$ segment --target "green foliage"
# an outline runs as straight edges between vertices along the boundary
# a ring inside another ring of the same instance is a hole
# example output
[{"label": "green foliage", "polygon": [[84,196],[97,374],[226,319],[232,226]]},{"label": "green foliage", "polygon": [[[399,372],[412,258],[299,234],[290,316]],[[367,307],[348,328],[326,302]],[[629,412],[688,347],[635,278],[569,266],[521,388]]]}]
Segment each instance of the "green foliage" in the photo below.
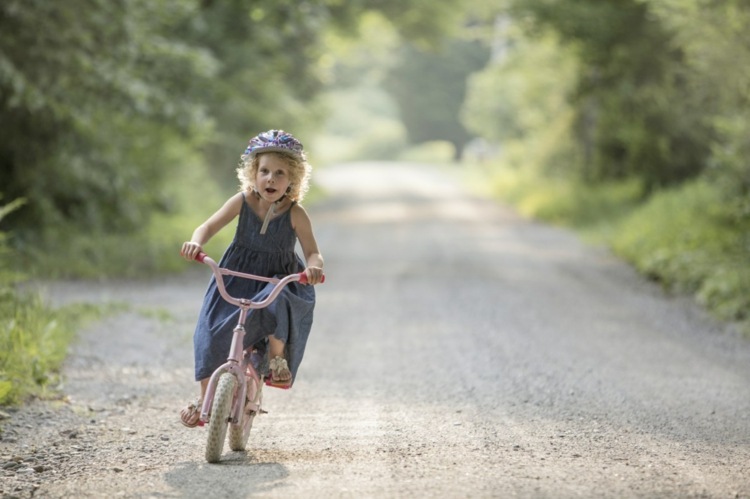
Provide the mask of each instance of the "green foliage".
[{"label": "green foliage", "polygon": [[[357,39],[344,39],[337,32],[329,33],[326,39],[330,51],[324,58],[325,79],[330,86],[326,96],[330,112],[322,136],[316,143],[316,149],[326,152],[320,155],[328,160],[379,159],[396,159],[408,153],[408,143],[445,139],[451,142],[451,150],[459,153],[469,136],[456,118],[463,96],[466,77],[471,65],[480,67],[486,57],[486,48],[477,43],[455,37],[444,43],[430,42],[424,37],[404,28],[407,17],[386,18],[381,14],[397,4],[377,8],[380,13],[370,12],[363,16],[357,26]],[[429,11],[442,10],[450,2],[418,3],[420,15],[426,15]],[[449,16],[450,23],[459,24],[461,17]],[[417,10],[408,16],[415,17]]]},{"label": "green foliage", "polygon": [[[0,231],[0,406],[16,403],[30,393],[40,394],[50,382],[65,356],[68,343],[74,331],[72,326],[74,318],[80,318],[83,308],[69,309],[62,311],[51,311],[40,302],[39,297],[30,293],[19,292],[15,286],[23,277],[17,270],[19,266],[14,254],[8,246],[6,233]],[[0,207],[0,220],[9,213],[24,203],[20,199]]]},{"label": "green foliage", "polygon": [[631,262],[642,272],[663,283],[667,288],[694,294],[721,318],[733,320],[750,320],[750,224],[746,221],[739,224],[723,204],[721,191],[706,181],[695,181],[676,189],[658,193],[640,209],[633,213],[619,228],[612,241],[615,250]]},{"label": "green foliage", "polygon": [[[178,256],[182,242],[189,239],[194,229],[223,204],[237,189],[236,185],[226,188],[210,176],[200,163],[200,156],[196,154],[183,155],[181,148],[171,149],[163,145],[161,154],[175,162],[180,161],[180,174],[163,187],[162,195],[171,205],[170,211],[152,214],[142,229],[136,232],[115,232],[77,229],[66,226],[44,226],[37,236],[42,244],[21,246],[16,242],[19,258],[35,277],[54,278],[73,277],[77,278],[132,277],[152,276],[159,273],[182,271],[192,265]],[[205,248],[213,255],[220,255],[231,240],[233,227],[229,226],[214,238]],[[47,251],[52,246],[56,251]]]},{"label": "green foliage", "polygon": [[576,49],[580,59],[581,71],[576,97],[577,123],[574,128],[581,157],[578,174],[589,180],[637,176],[643,179],[649,189],[677,183],[695,176],[705,168],[711,136],[711,128],[705,119],[706,113],[712,111],[710,104],[702,100],[691,83],[691,74],[685,64],[684,51],[674,43],[673,32],[656,18],[645,3],[634,0],[598,0],[553,2],[530,0],[516,3],[514,11],[517,16],[530,18],[532,27],[543,26],[555,30],[564,41]]},{"label": "green foliage", "polygon": [[691,71],[691,82],[699,98],[710,105],[705,117],[712,128],[714,136],[710,142],[709,177],[723,192],[724,203],[731,207],[732,215],[745,220],[750,218],[750,132],[748,117],[750,110],[750,74],[747,70],[750,65],[750,38],[746,27],[750,24],[750,6],[745,2],[737,0],[727,0],[712,3],[699,0],[663,0],[646,2],[650,9],[657,18],[675,33],[675,42],[684,50],[686,63]]},{"label": "green foliage", "polygon": [[712,154],[708,178],[719,187],[723,194],[722,202],[738,220],[750,221],[750,122],[747,117],[735,111],[726,116],[716,117],[714,121],[717,132],[717,138],[712,147]]},{"label": "green foliage", "polygon": [[[9,246],[7,233],[0,231],[0,290],[13,284],[21,279],[21,276],[16,265],[12,264],[12,260],[14,255]],[[17,199],[7,204],[0,206],[0,221],[10,213],[22,206],[26,201],[22,199]],[[2,195],[0,195],[0,201],[2,201]]]},{"label": "green foliage", "polygon": [[324,117],[325,103],[318,98],[323,89],[330,52],[339,50],[331,41],[342,44],[343,36],[330,36],[329,27],[337,28],[337,33],[349,35],[360,31],[360,20],[378,12],[380,18],[389,20],[389,35],[394,29],[404,37],[422,45],[431,44],[455,23],[452,7],[461,0],[434,2],[428,0],[343,2],[336,0],[319,0],[300,3],[296,0],[265,0],[255,1],[227,0],[203,3],[200,12],[201,22],[186,20],[179,30],[195,44],[205,45],[222,63],[213,85],[206,88],[200,97],[209,105],[221,130],[206,145],[206,154],[211,162],[218,164],[236,163],[250,135],[269,128],[287,128],[302,136],[316,128]]},{"label": "green foliage", "polygon": [[[558,224],[590,230],[605,230],[615,224],[637,207],[642,200],[644,190],[642,185],[638,180],[615,181],[593,185],[565,178],[543,176],[530,170],[506,169],[495,171],[488,183],[486,178],[482,181],[490,185],[491,193],[513,203],[522,215]],[[486,170],[482,176],[487,176]]]},{"label": "green foliage", "polygon": [[450,39],[437,50],[424,51],[411,44],[403,45],[398,63],[391,71],[386,81],[386,87],[398,105],[401,120],[406,128],[412,143],[417,143],[434,140],[446,140],[453,144],[457,159],[461,157],[463,148],[471,137],[458,118],[466,93],[467,77],[473,72],[483,67],[488,59],[489,53],[488,48],[479,42],[459,39]]},{"label": "green foliage", "polygon": [[85,318],[91,318],[100,314],[100,310],[93,306],[73,306],[58,310],[51,310],[41,302],[38,296],[28,293],[20,293],[4,287],[0,292],[0,365],[0,405],[11,405],[20,402],[29,395],[43,395],[55,384],[59,370],[67,354],[69,344],[75,336],[76,329]]},{"label": "green foliage", "polygon": [[[205,145],[205,154],[210,164],[218,165],[236,165],[248,139],[260,131],[272,128],[285,128],[300,136],[320,118],[321,110],[315,99],[322,87],[316,64],[322,49],[320,39],[328,17],[328,7],[325,1],[298,2],[291,0],[263,0],[257,1],[225,0],[221,1],[202,2],[192,18],[187,18],[173,31],[192,45],[203,47],[219,61],[218,71],[210,85],[206,85],[197,92],[196,98],[208,107],[220,133],[213,134]],[[234,182],[232,169],[220,169],[224,182]]]},{"label": "green foliage", "polygon": [[378,159],[382,160],[395,159],[406,146],[406,133],[404,128],[395,116],[396,110],[387,95],[375,87],[361,84],[351,89],[342,88],[331,92],[326,97],[332,101],[331,112],[326,123],[326,133],[319,134],[313,146],[317,152],[316,159],[325,163],[366,159]]},{"label": "green foliage", "polygon": [[395,159],[407,145],[406,131],[398,119],[398,111],[391,97],[381,88],[380,84],[389,68],[396,62],[396,49],[400,41],[399,34],[391,23],[380,14],[372,12],[361,17],[355,37],[343,37],[337,32],[329,32],[326,37],[326,45],[330,48],[323,62],[324,78],[328,83],[328,89],[323,96],[327,111],[327,117],[312,146],[318,162],[327,163],[365,159]]},{"label": "green foliage", "polygon": [[493,143],[502,143],[500,161],[504,168],[526,169],[558,175],[577,161],[571,144],[573,112],[568,100],[576,81],[577,64],[570,51],[561,47],[554,35],[549,33],[532,39],[528,38],[516,27],[504,33],[505,43],[514,48],[496,56],[488,66],[470,77],[468,94],[462,110],[462,119],[469,130]]},{"label": "green foliage", "polygon": [[427,45],[456,22],[453,7],[460,1],[430,2],[424,0],[344,2],[337,0],[315,0],[301,3],[293,0],[183,0],[114,2],[99,0],[73,0],[62,2],[8,0],[0,5],[0,144],[0,184],[7,198],[24,197],[28,204],[3,222],[13,230],[17,246],[26,253],[43,245],[57,248],[57,238],[77,237],[82,231],[102,240],[112,239],[111,234],[136,234],[149,223],[149,218],[177,208],[165,192],[165,186],[181,175],[181,160],[172,151],[181,149],[183,157],[199,155],[202,163],[219,166],[213,173],[227,185],[235,185],[233,169],[248,137],[261,129],[284,127],[303,137],[321,121],[323,108],[317,98],[322,89],[329,29],[350,32],[366,12],[381,12],[404,37]]},{"label": "green foliage", "polygon": [[[209,81],[216,64],[206,52],[189,47],[181,41],[164,37],[163,29],[191,14],[189,0],[110,2],[94,0],[72,0],[68,2],[20,1],[2,2],[0,16],[0,122],[6,124],[0,137],[0,182],[7,197],[25,197],[28,205],[5,221],[32,239],[40,226],[65,223],[89,229],[131,230],[145,221],[152,210],[165,208],[159,191],[171,165],[160,164],[159,145],[202,126],[202,108],[189,101],[189,88]],[[185,74],[191,84],[184,84]]]}]

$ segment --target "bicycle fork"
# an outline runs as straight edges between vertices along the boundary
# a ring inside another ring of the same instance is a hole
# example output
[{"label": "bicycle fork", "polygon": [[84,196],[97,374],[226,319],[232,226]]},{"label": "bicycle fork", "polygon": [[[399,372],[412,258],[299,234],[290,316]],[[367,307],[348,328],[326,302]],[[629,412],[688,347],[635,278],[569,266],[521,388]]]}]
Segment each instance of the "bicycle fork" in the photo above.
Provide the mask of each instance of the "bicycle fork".
[{"label": "bicycle fork", "polygon": [[[230,356],[224,364],[214,371],[209,380],[204,397],[200,418],[201,423],[207,423],[209,420],[214,397],[220,377],[225,373],[229,373],[234,376],[238,384],[236,388],[230,415],[230,423],[235,424],[241,422],[247,396],[247,380],[245,359],[243,344],[245,333],[244,323],[246,318],[248,308],[241,307],[237,326],[234,328]],[[257,411],[260,409],[254,399],[249,409]]]}]

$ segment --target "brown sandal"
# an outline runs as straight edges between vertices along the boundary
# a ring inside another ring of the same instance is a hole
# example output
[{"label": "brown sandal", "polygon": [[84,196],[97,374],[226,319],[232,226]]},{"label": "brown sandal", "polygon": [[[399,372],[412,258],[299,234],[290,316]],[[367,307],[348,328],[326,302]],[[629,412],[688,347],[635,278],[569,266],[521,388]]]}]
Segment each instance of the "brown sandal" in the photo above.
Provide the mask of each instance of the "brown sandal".
[{"label": "brown sandal", "polygon": [[285,389],[290,388],[292,383],[292,376],[287,363],[286,359],[279,356],[277,356],[269,362],[270,375],[266,382],[269,386]]},{"label": "brown sandal", "polygon": [[181,422],[185,427],[192,428],[199,426],[203,426],[203,423],[200,419],[200,410],[202,406],[202,401],[200,398],[196,398],[195,400],[188,404],[189,405],[180,412],[180,418]]}]

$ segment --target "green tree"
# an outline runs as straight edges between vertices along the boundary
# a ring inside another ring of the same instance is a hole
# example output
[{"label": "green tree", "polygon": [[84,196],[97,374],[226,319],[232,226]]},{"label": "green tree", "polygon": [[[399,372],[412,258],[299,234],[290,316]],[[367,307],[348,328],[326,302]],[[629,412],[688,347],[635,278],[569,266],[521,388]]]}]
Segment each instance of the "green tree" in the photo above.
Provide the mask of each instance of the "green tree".
[{"label": "green tree", "polygon": [[708,175],[725,192],[725,200],[735,215],[750,220],[750,125],[750,43],[747,28],[750,24],[750,6],[742,0],[726,0],[714,2],[707,2],[700,0],[650,0],[643,2],[658,20],[675,33],[674,40],[684,53],[685,62],[690,72],[690,82],[696,99],[703,103],[709,112],[704,113],[704,121],[711,126],[712,134],[703,140],[708,140],[711,152],[708,162]]},{"label": "green tree", "polygon": [[424,50],[413,44],[405,44],[401,52],[399,61],[391,71],[386,81],[386,88],[394,98],[400,111],[400,116],[413,143],[435,140],[445,140],[454,145],[455,159],[460,159],[464,148],[471,136],[460,120],[460,111],[466,95],[467,78],[486,64],[489,56],[489,49],[478,41],[454,38],[445,42],[436,50]]},{"label": "green tree", "polygon": [[161,196],[161,181],[170,174],[172,164],[164,164],[164,142],[191,135],[202,119],[202,108],[189,101],[190,86],[206,83],[215,66],[213,59],[204,52],[164,36],[161,28],[190,15],[192,2],[186,0],[110,2],[87,0],[56,2],[33,0],[0,3],[0,124],[0,183],[6,198],[24,197],[28,204],[7,218],[11,226],[38,232],[40,228],[69,222],[92,231],[105,228],[130,229],[145,221],[150,211],[166,202]]},{"label": "green tree", "polygon": [[549,33],[532,38],[526,37],[520,29],[501,18],[494,36],[496,48],[492,61],[484,69],[470,76],[468,93],[462,111],[462,119],[468,129],[491,143],[502,145],[503,164],[516,168],[532,169],[537,173],[548,173],[567,170],[578,161],[570,145],[572,136],[571,129],[574,112],[569,100],[577,81],[577,63],[573,54],[560,45],[554,34]]},{"label": "green tree", "polygon": [[578,110],[577,136],[584,160],[582,175],[591,180],[640,176],[650,188],[677,183],[697,175],[704,169],[710,150],[707,143],[713,132],[705,120],[706,113],[713,110],[697,97],[686,68],[684,50],[674,43],[673,32],[651,14],[648,5],[636,0],[587,0],[556,2],[531,0],[514,2],[513,16],[535,26],[551,27],[578,51],[582,70],[574,103]]},{"label": "green tree", "polygon": [[[203,44],[223,63],[213,86],[203,95],[215,115],[220,132],[215,135],[207,152],[211,161],[219,165],[234,165],[242,151],[241,145],[255,132],[272,127],[293,127],[303,136],[305,129],[313,129],[323,118],[324,109],[317,98],[323,89],[321,62],[334,48],[326,46],[325,32],[332,29],[349,36],[357,36],[360,18],[368,12],[377,12],[390,21],[404,38],[424,46],[433,44],[455,24],[452,8],[461,0],[434,2],[430,0],[368,0],[360,2],[341,2],[337,0],[324,0],[300,2],[296,0],[215,0],[202,3],[202,23],[185,22],[185,31],[194,42]],[[228,167],[225,171],[230,176],[233,170]]]},{"label": "green tree", "polygon": [[26,198],[28,204],[2,221],[4,225],[16,229],[16,236],[36,237],[47,228],[60,228],[53,237],[69,237],[68,226],[87,231],[130,231],[142,226],[153,212],[169,210],[171,201],[165,194],[164,183],[180,178],[181,158],[201,153],[212,167],[230,177],[247,137],[265,128],[309,129],[322,118],[316,97],[322,88],[319,66],[326,49],[323,35],[327,29],[351,30],[361,14],[374,9],[392,18],[395,26],[413,40],[432,41],[453,21],[449,7],[459,1],[431,2],[426,0],[342,2],[338,0],[166,0],[158,3],[147,0],[70,0],[65,2],[7,0],[0,5],[0,167],[0,187],[7,199]]}]

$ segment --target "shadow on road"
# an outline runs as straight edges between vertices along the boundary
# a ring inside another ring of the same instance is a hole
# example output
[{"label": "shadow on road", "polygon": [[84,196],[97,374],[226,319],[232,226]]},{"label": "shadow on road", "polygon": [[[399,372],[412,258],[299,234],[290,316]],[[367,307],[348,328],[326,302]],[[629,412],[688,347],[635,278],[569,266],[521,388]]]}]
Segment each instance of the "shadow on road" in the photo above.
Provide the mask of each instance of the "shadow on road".
[{"label": "shadow on road", "polygon": [[177,493],[177,497],[190,498],[215,497],[224,496],[249,497],[258,494],[267,493],[277,488],[285,486],[284,481],[290,474],[284,465],[274,462],[262,461],[255,457],[243,452],[235,452],[224,455],[218,464],[208,464],[204,462],[196,462],[182,463],[164,475],[164,479]]}]

